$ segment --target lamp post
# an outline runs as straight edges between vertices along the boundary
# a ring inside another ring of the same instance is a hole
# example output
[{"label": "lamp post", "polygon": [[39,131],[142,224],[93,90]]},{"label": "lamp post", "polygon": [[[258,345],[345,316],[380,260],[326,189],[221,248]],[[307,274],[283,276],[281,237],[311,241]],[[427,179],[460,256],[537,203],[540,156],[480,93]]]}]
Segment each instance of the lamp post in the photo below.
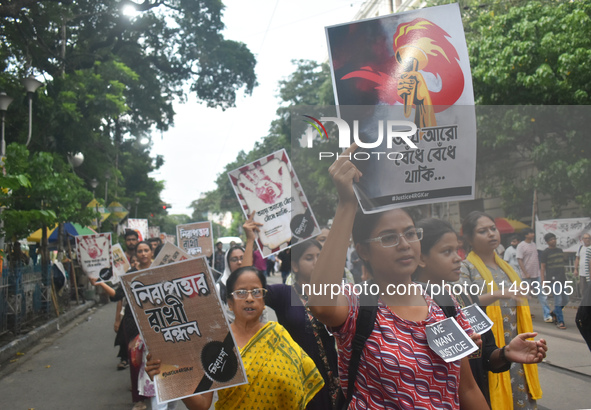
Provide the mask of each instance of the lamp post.
[{"label": "lamp post", "polygon": [[105,207],[107,207],[108,191],[108,181],[110,180],[111,176],[110,172],[106,170],[105,175]]},{"label": "lamp post", "polygon": [[95,178],[93,178],[90,182],[90,186],[92,187],[93,191],[93,199],[95,196],[95,189],[97,188],[98,184],[98,180]]},{"label": "lamp post", "polygon": [[1,122],[1,139],[2,137],[1,146],[1,154],[3,158],[6,154],[5,133],[5,120],[6,112],[9,106],[14,99],[10,97],[4,92],[0,92],[0,100]]},{"label": "lamp post", "polygon": [[23,84],[27,92],[28,99],[29,105],[29,120],[28,135],[26,144],[27,148],[31,140],[32,132],[32,103],[33,95],[39,86],[40,87],[43,83],[37,80],[32,76],[30,76],[22,80],[22,84]]}]

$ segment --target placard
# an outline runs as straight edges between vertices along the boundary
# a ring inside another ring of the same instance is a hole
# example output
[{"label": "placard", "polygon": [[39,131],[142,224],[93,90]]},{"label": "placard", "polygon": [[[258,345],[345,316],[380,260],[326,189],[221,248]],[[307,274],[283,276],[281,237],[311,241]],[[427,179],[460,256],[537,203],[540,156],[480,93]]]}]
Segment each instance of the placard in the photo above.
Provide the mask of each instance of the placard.
[{"label": "placard", "polygon": [[126,255],[122,248],[120,244],[116,244],[112,246],[112,260],[113,262],[112,266],[113,276],[111,280],[112,283],[118,283],[120,278],[118,277],[128,272],[131,267]]},{"label": "placard", "polygon": [[179,248],[183,249],[187,254],[194,257],[205,256],[211,261],[214,249],[212,231],[212,225],[210,221],[204,221],[178,225],[176,227],[179,244]]},{"label": "placard", "polygon": [[140,219],[128,218],[128,229],[131,229],[137,232],[139,236],[138,241],[146,241],[148,238],[148,219]]},{"label": "placard", "polygon": [[339,119],[319,118],[325,127],[332,121],[338,125],[339,148],[345,147],[355,141],[360,147],[351,159],[364,175],[353,186],[363,212],[371,213],[413,205],[472,199],[474,195],[476,159],[476,122],[471,74],[466,42],[458,3],[397,13],[326,28],[333,85]]},{"label": "placard", "polygon": [[425,327],[429,346],[434,352],[446,362],[452,362],[463,358],[478,350],[478,347],[459,325],[453,317],[451,317]]},{"label": "placard", "polygon": [[263,257],[267,257],[301,241],[318,235],[320,231],[318,224],[285,150],[283,149],[228,173],[231,182],[244,213],[247,218],[254,212],[254,221],[264,224],[260,227],[259,237],[256,242]]},{"label": "placard", "polygon": [[111,233],[100,233],[102,234],[84,235],[75,236],[77,257],[81,267],[85,274],[91,278],[97,279],[98,282],[111,280],[112,274]]},{"label": "placard", "polygon": [[135,320],[142,337],[153,358],[161,360],[160,374],[155,377],[157,397],[159,403],[166,402],[210,391],[246,383],[247,379],[239,352],[222,308],[206,259],[199,257],[180,262],[169,264],[129,273],[120,278]]},{"label": "placard", "polygon": [[151,267],[155,267],[167,264],[181,261],[186,260],[192,258],[187,253],[178,247],[171,243],[167,242],[163,246],[158,255],[152,262]]},{"label": "placard", "polygon": [[485,313],[477,304],[473,304],[462,309],[467,318],[468,321],[473,330],[477,333],[482,334],[492,329],[493,323],[489,317]]}]

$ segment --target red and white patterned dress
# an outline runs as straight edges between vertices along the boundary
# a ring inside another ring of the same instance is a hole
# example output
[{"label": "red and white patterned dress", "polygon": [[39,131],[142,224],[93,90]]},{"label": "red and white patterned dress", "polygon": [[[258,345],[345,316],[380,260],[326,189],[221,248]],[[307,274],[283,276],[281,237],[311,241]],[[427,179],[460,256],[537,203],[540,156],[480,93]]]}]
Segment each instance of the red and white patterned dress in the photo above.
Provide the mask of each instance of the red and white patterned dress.
[{"label": "red and white patterned dress", "polygon": [[[459,390],[460,360],[447,363],[428,347],[425,326],[446,319],[445,313],[427,294],[425,298],[429,307],[427,320],[417,322],[406,320],[399,317],[380,301],[373,330],[364,347],[355,384],[355,393],[348,409],[459,409]],[[343,391],[347,394],[349,362],[352,350],[351,344],[354,337],[359,306],[359,297],[350,294],[350,286],[344,285],[349,304],[349,316],[341,327],[332,331],[337,341],[339,357],[339,374]],[[456,303],[457,322],[470,336],[473,332],[464,314]]]}]

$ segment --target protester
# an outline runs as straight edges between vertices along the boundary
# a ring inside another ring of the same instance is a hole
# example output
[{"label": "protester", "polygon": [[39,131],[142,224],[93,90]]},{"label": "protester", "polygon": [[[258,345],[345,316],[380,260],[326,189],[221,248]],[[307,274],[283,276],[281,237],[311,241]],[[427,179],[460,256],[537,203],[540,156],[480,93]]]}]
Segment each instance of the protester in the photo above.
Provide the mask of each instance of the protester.
[{"label": "protester", "polygon": [[[416,279],[421,282],[442,285],[446,282],[457,282],[459,278],[462,259],[458,252],[459,246],[456,233],[449,223],[435,219],[426,219],[418,222],[416,226],[423,229],[423,237],[421,241],[421,255],[418,269],[415,275]],[[518,335],[500,349],[496,344],[493,333],[489,330],[481,335],[482,339],[482,347],[478,353],[470,356],[470,363],[475,380],[489,403],[490,403],[488,372],[499,373],[509,370],[512,362],[525,363],[539,363],[545,358],[547,349],[546,342],[543,338],[537,342],[526,339],[535,337],[538,333],[524,333]],[[464,292],[455,296],[461,307],[469,306],[475,303],[479,304],[478,296]]]},{"label": "protester", "polygon": [[278,258],[281,262],[280,269],[281,274],[283,283],[285,284],[291,271],[291,248],[286,248],[278,254]]},{"label": "protester", "polygon": [[554,310],[550,313],[555,322],[557,327],[562,330],[566,329],[563,313],[563,308],[568,304],[569,300],[565,286],[566,282],[566,275],[565,270],[566,256],[561,248],[557,247],[556,235],[552,233],[548,233],[543,237],[549,246],[542,253],[540,258],[541,262],[541,276],[550,282],[549,287],[554,297]]},{"label": "protester", "polygon": [[[139,335],[139,331],[133,318],[129,303],[126,302],[123,317],[121,321],[121,327],[123,330],[123,342],[128,349],[128,357],[131,358],[131,352],[135,338]],[[138,389],[138,381],[141,362],[135,364],[133,360],[129,360],[130,364],[131,387],[132,399],[134,403],[133,410],[142,410],[147,408],[144,402],[148,397],[139,394]],[[135,250],[139,265],[139,269],[131,268],[129,272],[146,269],[150,267],[152,262],[152,251],[149,242],[142,241],[136,244]],[[104,282],[96,282],[96,279],[91,278],[90,280],[93,285],[102,287],[109,296],[111,301],[116,302],[125,299],[125,295],[122,285],[115,290]],[[126,234],[126,244],[128,237],[134,236]]]},{"label": "protester", "polygon": [[162,245],[162,240],[158,237],[155,237],[147,239],[147,241],[150,245],[152,249],[152,252],[155,253],[156,248],[157,248]]},{"label": "protester", "polygon": [[541,274],[537,248],[536,244],[533,241],[535,237],[535,233],[533,229],[529,228],[525,228],[522,232],[524,236],[524,240],[517,246],[517,258],[522,274],[522,278],[529,283],[530,294],[534,296],[536,292],[538,300],[543,310],[543,315],[545,323],[552,323],[553,319],[550,313],[550,309],[547,303],[547,295],[542,290],[542,285],[544,278]]},{"label": "protester", "polygon": [[223,246],[222,242],[217,242],[215,246],[214,261],[214,269],[215,269],[220,272],[223,272],[225,267]]},{"label": "protester", "polygon": [[581,239],[583,244],[579,246],[576,254],[574,272],[575,276],[579,276],[579,285],[580,295],[584,296],[586,288],[590,286],[590,276],[591,254],[591,234],[585,233]]},{"label": "protester", "polygon": [[[308,403],[322,387],[324,383],[318,370],[310,358],[281,325],[276,322],[261,323],[260,319],[265,307],[264,296],[266,292],[266,277],[254,267],[242,267],[232,273],[226,282],[228,294],[228,305],[235,314],[235,319],[230,326],[240,352],[248,380],[248,384],[224,389],[218,391],[219,398],[215,405],[216,409],[231,410],[262,408],[275,409],[304,409]],[[214,393],[210,392],[182,399],[188,409],[209,410]],[[146,370],[151,378],[160,373],[160,361],[148,355]],[[265,398],[265,403],[261,408],[260,399]]]},{"label": "protester", "polygon": [[134,230],[130,229],[126,229],[124,236],[126,248],[125,254],[129,262],[131,263],[132,258],[135,254],[137,245],[139,240],[138,233]]},{"label": "protester", "polygon": [[267,305],[275,311],[279,323],[286,328],[296,343],[301,346],[312,359],[318,368],[325,382],[323,389],[315,396],[306,408],[320,410],[341,409],[343,399],[338,377],[338,362],[335,341],[325,328],[310,312],[306,305],[308,296],[301,285],[308,284],[315,264],[321,250],[321,245],[314,238],[292,247],[292,271],[294,275],[295,282],[293,286],[282,284],[270,285],[268,293],[265,300]]},{"label": "protester", "polygon": [[[510,288],[520,290],[521,280],[515,271],[495,251],[501,238],[493,218],[483,212],[473,211],[463,221],[462,231],[473,249],[462,263],[460,282],[468,285],[475,284],[483,290],[479,297],[481,305],[486,307],[486,313],[494,323],[493,331],[497,345],[501,346],[508,345],[518,333],[532,333],[533,329],[529,307],[526,300]],[[510,371],[497,374],[489,374],[491,409],[498,410],[510,408],[537,409],[536,400],[542,396],[536,364],[517,364],[512,365]]]},{"label": "protester", "polygon": [[[359,255],[371,272],[379,297],[377,313],[373,326],[373,331],[365,343],[352,391],[348,388],[349,366],[360,307],[360,296],[352,293],[352,285],[344,284],[335,299],[323,292],[313,292],[309,297],[309,308],[315,317],[330,328],[337,342],[339,354],[339,375],[343,391],[351,400],[348,409],[404,408],[437,408],[459,409],[461,403],[462,409],[487,409],[487,404],[472,375],[467,358],[447,363],[427,345],[426,325],[446,319],[445,313],[428,295],[424,295],[413,286],[411,278],[419,263],[421,233],[415,227],[412,219],[406,211],[397,209],[377,214],[357,213],[358,205],[353,189],[353,181],[359,182],[362,173],[346,158],[358,147],[354,143],[328,169],[336,186],[339,200],[332,227],[312,274],[311,286],[316,289],[332,288],[340,285],[351,232]],[[473,333],[462,311],[458,308],[456,320],[467,333]],[[404,287],[409,292],[386,292],[390,285]]]},{"label": "protester", "polygon": [[266,268],[267,276],[274,276],[275,269],[274,269],[276,261],[276,258],[274,254],[270,255],[266,258],[266,263],[267,267]]},{"label": "protester", "polygon": [[503,258],[514,270],[518,274],[520,278],[522,278],[522,274],[517,257],[517,247],[519,243],[519,239],[517,235],[513,235],[510,240],[510,245],[505,251]]}]

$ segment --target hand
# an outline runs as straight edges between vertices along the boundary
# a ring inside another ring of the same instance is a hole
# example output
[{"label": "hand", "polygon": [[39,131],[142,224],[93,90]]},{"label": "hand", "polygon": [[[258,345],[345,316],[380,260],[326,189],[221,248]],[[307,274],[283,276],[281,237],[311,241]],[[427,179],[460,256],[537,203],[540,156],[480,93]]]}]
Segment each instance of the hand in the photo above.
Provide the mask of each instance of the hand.
[{"label": "hand", "polygon": [[146,358],[147,362],[145,368],[146,373],[149,375],[151,381],[154,381],[154,376],[161,373],[160,372],[161,360],[152,360],[152,355],[148,354]]},{"label": "hand", "polygon": [[338,159],[329,167],[329,172],[337,189],[339,201],[344,203],[351,202],[357,203],[353,188],[353,182],[358,182],[362,176],[362,174],[347,157],[353,154],[358,147],[356,143],[353,143],[349,148],[339,155]]},{"label": "hand", "polygon": [[254,222],[253,218],[254,219],[255,212],[254,210],[250,216],[249,216],[247,220],[243,225],[243,229],[244,229],[247,241],[250,240],[254,241],[256,239],[256,235],[255,232],[259,232],[261,228],[258,228],[264,224],[258,222]]},{"label": "hand", "polygon": [[548,349],[544,338],[537,341],[527,339],[536,337],[538,332],[533,332],[531,333],[524,333],[520,334],[513,339],[511,341],[505,348],[505,357],[512,362],[533,364],[534,363],[540,363],[546,357],[546,353]]},{"label": "hand", "polygon": [[114,331],[117,333],[119,329],[120,325],[120,321],[116,321],[114,324]]},{"label": "hand", "polygon": [[95,286],[97,285],[97,278],[95,278],[89,277],[89,280],[92,285]]},{"label": "hand", "polygon": [[478,346],[479,350],[482,346],[482,342],[481,335],[478,333],[473,333],[470,337],[474,343]]}]

